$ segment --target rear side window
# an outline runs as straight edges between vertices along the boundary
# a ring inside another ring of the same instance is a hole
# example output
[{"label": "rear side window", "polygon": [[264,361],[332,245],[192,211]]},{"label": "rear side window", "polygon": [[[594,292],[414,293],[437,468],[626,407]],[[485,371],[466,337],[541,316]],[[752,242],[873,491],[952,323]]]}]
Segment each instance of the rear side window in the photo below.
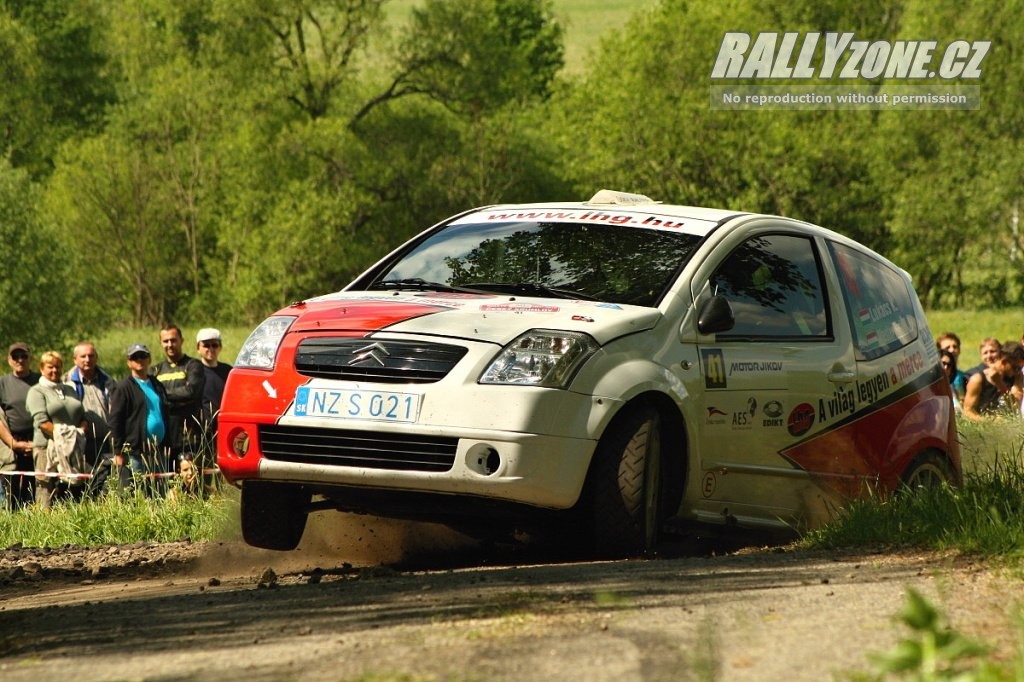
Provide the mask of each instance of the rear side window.
[{"label": "rear side window", "polygon": [[733,310],[736,322],[733,328],[717,337],[819,339],[830,335],[820,265],[813,242],[805,237],[790,235],[758,235],[747,240],[729,255],[711,279],[712,293],[726,297]]},{"label": "rear side window", "polygon": [[829,248],[837,266],[858,360],[872,360],[904,347],[916,339],[919,333],[914,303],[914,295],[903,275],[885,263],[861,251],[831,242]]}]

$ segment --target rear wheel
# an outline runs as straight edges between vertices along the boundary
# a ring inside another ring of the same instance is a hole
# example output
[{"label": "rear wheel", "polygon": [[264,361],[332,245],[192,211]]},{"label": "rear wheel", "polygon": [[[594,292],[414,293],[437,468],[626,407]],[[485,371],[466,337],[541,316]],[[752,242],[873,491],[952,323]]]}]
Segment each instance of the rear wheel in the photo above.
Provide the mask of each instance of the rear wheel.
[{"label": "rear wheel", "polygon": [[310,491],[300,486],[256,481],[247,481],[242,484],[241,497],[241,523],[243,538],[250,545],[266,549],[285,551],[295,549],[302,537],[308,516],[308,509],[311,498]]},{"label": "rear wheel", "polygon": [[955,481],[952,469],[947,459],[939,453],[933,451],[929,451],[920,454],[914,459],[904,472],[901,478],[902,485],[906,488],[912,489],[927,488],[935,488],[945,484],[953,484]]},{"label": "rear wheel", "polygon": [[652,407],[641,407],[619,417],[598,444],[591,473],[594,544],[598,554],[609,556],[629,556],[651,551],[657,546],[662,518],[661,436],[659,415]]}]

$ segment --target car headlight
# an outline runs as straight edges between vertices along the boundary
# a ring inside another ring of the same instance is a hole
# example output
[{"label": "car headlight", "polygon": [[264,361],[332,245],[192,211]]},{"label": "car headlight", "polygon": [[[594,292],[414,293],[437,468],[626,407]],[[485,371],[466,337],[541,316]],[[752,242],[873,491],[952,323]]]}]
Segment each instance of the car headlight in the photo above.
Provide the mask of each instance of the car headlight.
[{"label": "car headlight", "polygon": [[526,385],[559,388],[566,388],[583,363],[598,350],[598,345],[588,334],[577,332],[535,329],[523,334],[504,347],[482,374],[479,380],[480,384],[503,384]]},{"label": "car headlight", "polygon": [[293,316],[275,316],[267,319],[253,330],[241,348],[235,359],[235,367],[248,367],[266,369],[273,369],[275,362],[278,348],[283,337],[291,325],[297,318]]}]

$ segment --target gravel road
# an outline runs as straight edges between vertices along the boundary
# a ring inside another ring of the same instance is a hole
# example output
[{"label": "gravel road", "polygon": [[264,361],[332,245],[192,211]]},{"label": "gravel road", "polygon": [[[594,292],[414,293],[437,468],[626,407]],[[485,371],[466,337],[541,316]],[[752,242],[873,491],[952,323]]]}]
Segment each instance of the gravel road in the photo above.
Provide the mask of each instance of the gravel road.
[{"label": "gravel road", "polygon": [[353,680],[372,681],[611,680],[827,680],[871,670],[868,653],[890,649],[906,632],[894,618],[903,605],[907,587],[915,587],[936,603],[957,629],[997,646],[994,656],[1009,656],[1013,646],[1008,605],[1020,599],[1021,582],[985,565],[946,554],[872,552],[831,554],[781,548],[749,548],[729,553],[627,561],[557,563],[530,561],[494,563],[493,555],[464,548],[441,528],[358,518],[335,525],[330,538],[315,532],[298,552],[282,554],[254,550],[236,542],[155,544],[42,551],[12,548],[0,554],[0,677],[4,680]]}]

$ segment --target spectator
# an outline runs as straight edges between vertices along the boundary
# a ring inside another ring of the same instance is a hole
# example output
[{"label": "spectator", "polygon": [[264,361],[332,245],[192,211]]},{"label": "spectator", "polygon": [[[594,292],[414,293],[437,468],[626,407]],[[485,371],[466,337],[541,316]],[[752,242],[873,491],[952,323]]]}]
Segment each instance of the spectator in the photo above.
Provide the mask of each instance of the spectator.
[{"label": "spectator", "polygon": [[[15,471],[33,471],[33,427],[32,418],[26,406],[26,399],[30,388],[38,382],[41,375],[30,370],[31,351],[25,343],[20,342],[9,345],[8,362],[12,370],[11,374],[0,376],[0,407],[6,414],[9,429],[14,439]],[[19,475],[11,480],[12,508],[30,505],[34,497],[34,483],[31,476]]]},{"label": "spectator", "polygon": [[198,331],[196,349],[205,373],[205,381],[202,401],[201,424],[203,431],[201,453],[200,471],[215,464],[216,452],[217,419],[226,382],[231,365],[219,361],[219,356],[222,349],[222,339],[220,331],[214,328],[205,328]]},{"label": "spectator", "polygon": [[1006,381],[1006,377],[1012,370],[1009,360],[1002,354],[1001,348],[996,354],[992,362],[981,371],[974,374],[969,378],[963,407],[963,414],[973,420],[980,420],[1003,413],[1003,395],[1009,392],[1011,387]]},{"label": "spectator", "polygon": [[965,371],[969,379],[972,375],[981,371],[992,364],[992,363],[1001,353],[1002,344],[995,337],[986,337],[980,345],[980,350],[981,362],[977,365]]},{"label": "spectator", "polygon": [[86,459],[93,476],[88,486],[88,491],[91,496],[96,496],[102,492],[111,472],[112,462],[112,450],[107,422],[108,418],[109,394],[115,382],[97,363],[99,357],[93,343],[83,341],[76,345],[73,352],[74,367],[64,375],[63,381],[74,389],[76,395],[83,405],[88,423],[86,430]]},{"label": "spectator", "polygon": [[128,466],[134,478],[150,476],[146,491],[150,493],[158,488],[150,475],[165,472],[163,449],[167,434],[167,403],[163,385],[149,374],[151,355],[145,344],[137,343],[130,346],[126,353],[129,375],[115,385],[110,395],[109,423],[113,454],[113,463],[116,468]]},{"label": "spectator", "polygon": [[0,408],[0,511],[11,511],[11,482],[13,477],[10,472],[15,471],[15,457],[14,452],[15,440],[8,427],[6,413]]},{"label": "spectator", "polygon": [[954,356],[956,360],[959,360],[962,344],[958,335],[951,331],[947,331],[939,335],[936,339],[937,347],[941,350],[945,350],[949,352]]},{"label": "spectator", "polygon": [[175,325],[169,325],[160,330],[160,341],[166,357],[153,369],[152,374],[163,387],[168,405],[167,440],[170,456],[166,471],[173,472],[180,470],[179,460],[190,459],[198,446],[201,408],[205,381],[205,374],[202,363],[184,354],[182,346],[183,340],[181,329]]},{"label": "spectator", "polygon": [[1013,415],[1020,415],[1024,401],[1024,346],[1015,341],[1008,341],[1002,345],[1002,351],[1012,368],[1011,373],[1007,375],[1006,380],[1010,387],[1010,392],[1004,397]]},{"label": "spectator", "polygon": [[[952,386],[958,372],[956,364],[956,358],[949,350],[939,350],[941,366],[948,380]],[[957,414],[962,414],[962,404],[956,390],[952,389],[952,399],[955,410]]]},{"label": "spectator", "polygon": [[[72,489],[77,497],[84,488],[82,478],[72,477],[86,472],[84,445],[87,422],[84,407],[76,396],[73,388],[61,382],[63,359],[59,353],[51,350],[41,354],[39,365],[41,376],[36,384],[29,389],[25,405],[32,416],[34,428],[33,446],[34,468],[36,475],[36,503],[43,508],[50,507],[54,498]],[[56,477],[52,474],[69,475],[73,478]]]},{"label": "spectator", "polygon": [[937,346],[941,351],[947,351],[953,356],[955,363],[955,370],[951,382],[952,389],[961,403],[962,403],[966,389],[966,385],[968,377],[967,373],[959,369],[959,362],[961,350],[961,341],[958,335],[950,331],[942,333],[936,340]]}]

